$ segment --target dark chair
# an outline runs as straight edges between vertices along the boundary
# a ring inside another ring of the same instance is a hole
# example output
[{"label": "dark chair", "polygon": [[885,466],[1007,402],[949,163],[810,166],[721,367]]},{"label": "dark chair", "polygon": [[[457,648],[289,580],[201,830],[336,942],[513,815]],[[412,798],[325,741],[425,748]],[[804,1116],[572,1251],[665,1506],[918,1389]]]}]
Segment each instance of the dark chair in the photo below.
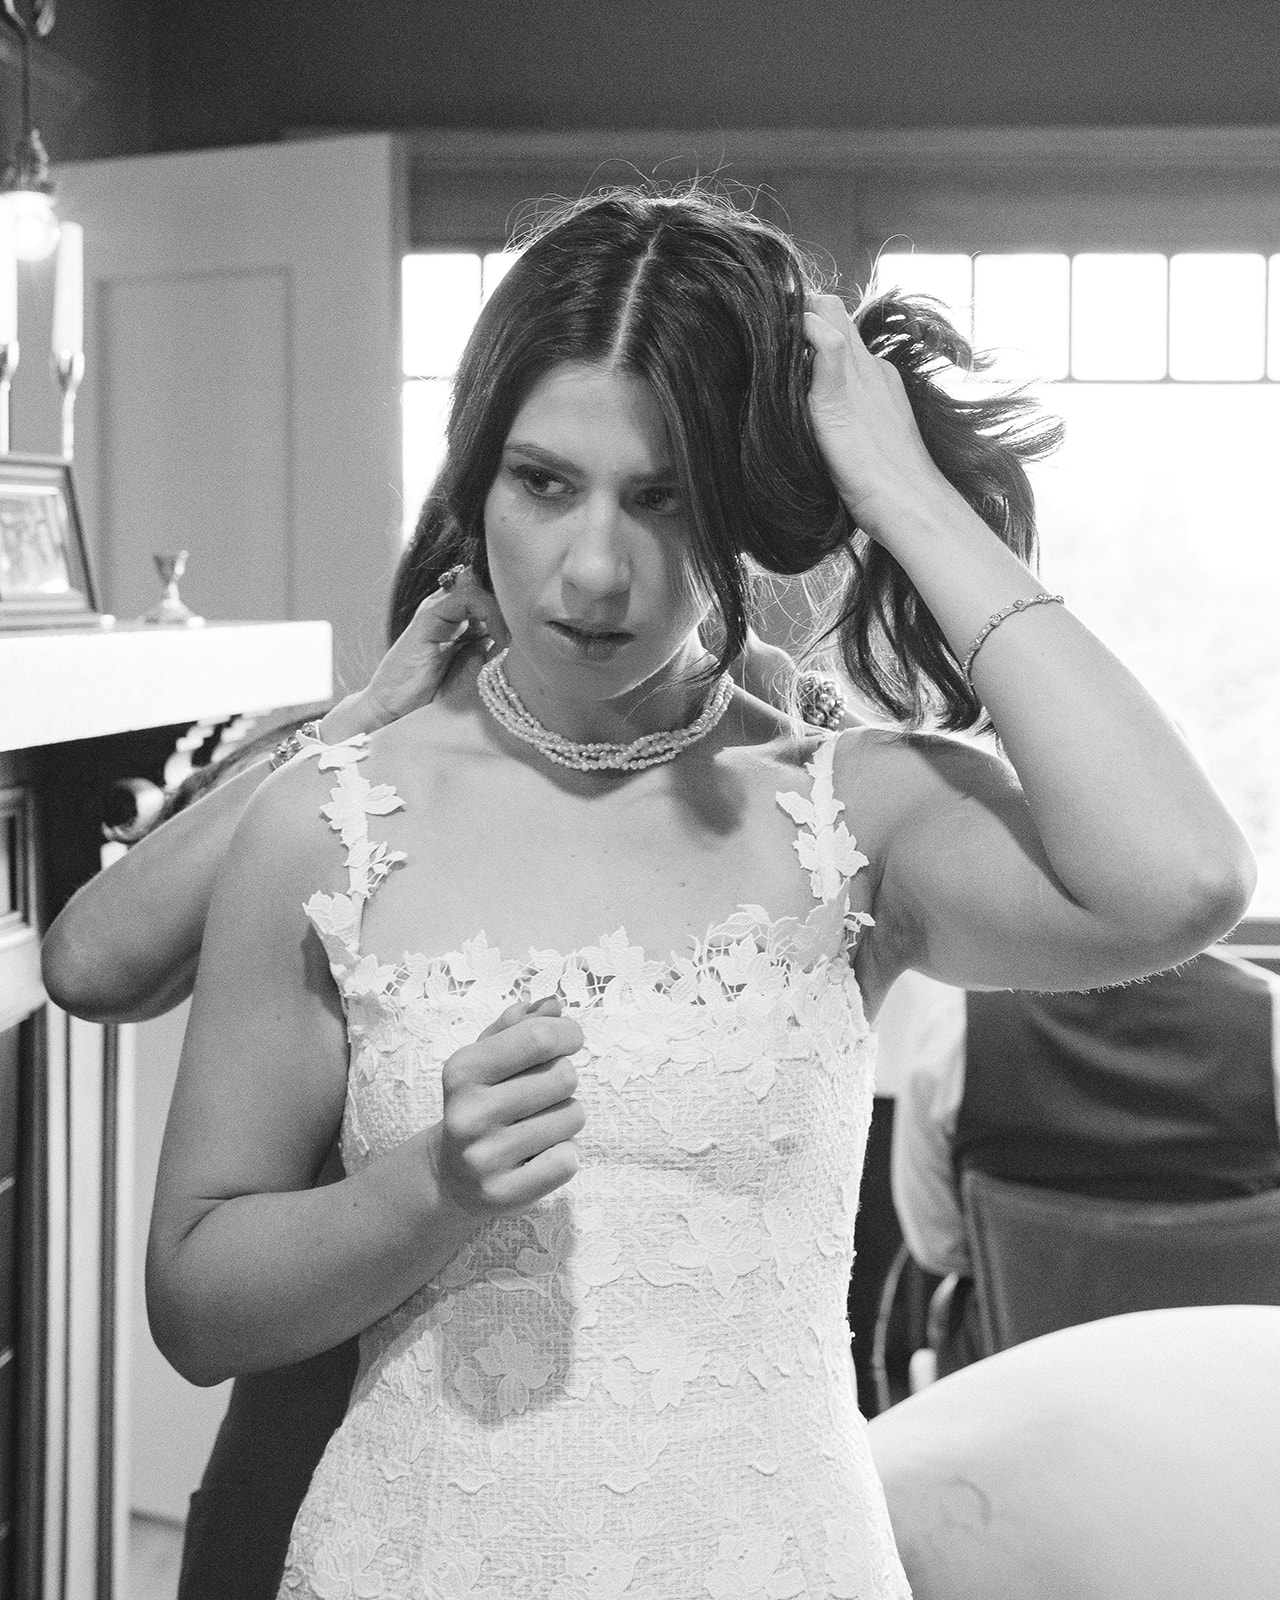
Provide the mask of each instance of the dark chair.
[{"label": "dark chair", "polygon": [[1213,1202],[1146,1202],[1085,1197],[1009,1182],[973,1170],[963,1175],[961,1189],[987,1354],[1057,1330],[1121,1313],[1163,1308],[1239,1304],[1280,1306],[1280,1191]]}]

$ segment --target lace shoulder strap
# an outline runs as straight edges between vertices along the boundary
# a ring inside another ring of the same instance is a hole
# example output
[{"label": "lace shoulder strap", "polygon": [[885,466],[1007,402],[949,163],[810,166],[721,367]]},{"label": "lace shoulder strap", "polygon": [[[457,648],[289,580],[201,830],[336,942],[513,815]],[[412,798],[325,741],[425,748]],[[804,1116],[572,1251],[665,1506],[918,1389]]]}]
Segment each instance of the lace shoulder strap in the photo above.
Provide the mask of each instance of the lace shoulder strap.
[{"label": "lace shoulder strap", "polygon": [[369,839],[368,817],[388,814],[403,807],[403,802],[391,784],[372,785],[357,769],[367,755],[368,735],[360,734],[331,746],[303,735],[296,760],[317,756],[319,769],[338,773],[328,801],[319,811],[340,838],[348,877],[347,892],[331,895],[315,892],[302,909],[318,932],[338,982],[360,961],[360,936],[364,906],[393,867],[407,859],[404,852],[390,849],[385,841],[375,843]]},{"label": "lace shoulder strap", "polygon": [[823,738],[807,769],[812,781],[809,797],[793,792],[777,792],[776,801],[800,827],[794,846],[802,867],[809,871],[813,896],[825,904],[840,896],[850,878],[866,865],[868,858],[859,850],[844,821],[839,820],[845,805],[835,797],[833,776],[836,733]]}]

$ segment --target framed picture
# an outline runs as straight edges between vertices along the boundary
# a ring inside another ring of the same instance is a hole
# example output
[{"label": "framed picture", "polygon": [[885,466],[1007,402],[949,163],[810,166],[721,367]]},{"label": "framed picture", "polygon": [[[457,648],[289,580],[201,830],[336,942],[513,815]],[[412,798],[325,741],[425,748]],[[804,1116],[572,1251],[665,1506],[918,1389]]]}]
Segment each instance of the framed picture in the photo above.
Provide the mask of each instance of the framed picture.
[{"label": "framed picture", "polygon": [[96,626],[99,621],[97,596],[88,562],[69,463],[61,458],[11,454],[0,456],[0,629]]}]

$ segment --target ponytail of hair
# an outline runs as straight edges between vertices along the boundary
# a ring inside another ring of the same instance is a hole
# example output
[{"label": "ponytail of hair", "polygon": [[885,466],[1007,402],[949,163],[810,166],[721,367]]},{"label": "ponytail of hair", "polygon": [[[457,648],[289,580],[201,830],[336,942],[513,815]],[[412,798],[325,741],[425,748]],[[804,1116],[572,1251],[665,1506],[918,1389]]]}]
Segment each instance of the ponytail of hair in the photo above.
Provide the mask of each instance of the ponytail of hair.
[{"label": "ponytail of hair", "polygon": [[[1025,464],[1048,456],[1061,442],[1064,426],[1024,390],[961,396],[949,392],[942,379],[989,368],[991,358],[976,354],[933,300],[886,292],[863,300],[854,317],[870,352],[891,362],[899,372],[924,443],[940,470],[1003,544],[1034,570],[1038,556],[1034,499]],[[846,516],[845,535],[834,562],[845,567],[830,620],[821,637],[835,639],[845,669],[860,692],[895,719],[917,727],[929,719],[954,732],[983,724],[985,711],[936,621],[895,559]]]}]

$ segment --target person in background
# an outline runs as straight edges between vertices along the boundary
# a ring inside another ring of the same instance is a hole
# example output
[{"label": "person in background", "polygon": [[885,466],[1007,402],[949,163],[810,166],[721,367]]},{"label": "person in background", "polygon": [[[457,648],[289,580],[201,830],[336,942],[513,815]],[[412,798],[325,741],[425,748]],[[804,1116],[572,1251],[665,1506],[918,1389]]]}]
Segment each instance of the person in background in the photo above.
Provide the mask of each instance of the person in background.
[{"label": "person in background", "polygon": [[1077,993],[966,991],[907,973],[895,995],[895,1056],[900,1063],[891,1154],[892,1196],[912,1259],[930,1273],[962,1279],[952,1300],[951,1336],[939,1360],[940,1374],[979,1355],[972,1269],[959,1192],[960,1176],[967,1170],[1080,1195],[1139,1200],[1204,1201],[1244,1196],[1280,1187],[1280,977],[1216,949],[1132,984]]},{"label": "person in background", "polygon": [[[127,1023],[157,1017],[187,999],[193,988],[210,898],[231,838],[252,794],[298,743],[286,726],[236,745],[224,760],[194,772],[144,826],[122,830],[130,850],[79,890],[52,924],[41,947],[44,984],[54,1003],[89,1021]],[[354,1339],[298,1363],[237,1378],[201,1484],[193,1494],[184,1532],[178,1600],[270,1600],[278,1588],[290,1527],[324,1446],[345,1412],[357,1359]],[[500,628],[487,597],[466,581],[441,590],[438,570],[419,565],[408,575],[403,562],[395,583],[388,649],[369,683],[314,718],[310,730],[332,744],[374,730],[432,699],[449,672],[486,645],[490,620]],[[343,1170],[335,1148],[319,1173],[320,1184],[339,1180]]]}]

